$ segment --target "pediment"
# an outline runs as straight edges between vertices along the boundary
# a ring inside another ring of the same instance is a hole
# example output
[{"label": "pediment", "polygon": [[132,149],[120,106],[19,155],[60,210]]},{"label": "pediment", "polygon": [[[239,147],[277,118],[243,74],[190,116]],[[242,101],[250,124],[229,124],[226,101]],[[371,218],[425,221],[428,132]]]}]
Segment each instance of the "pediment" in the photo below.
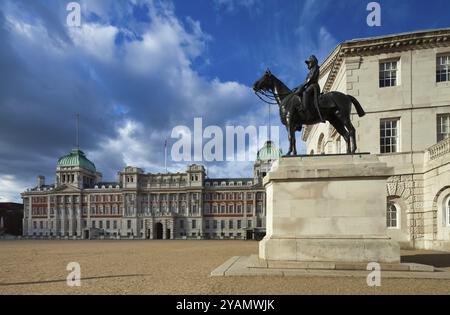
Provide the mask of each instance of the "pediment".
[{"label": "pediment", "polygon": [[82,190],[77,187],[68,184],[64,184],[60,186],[59,186],[54,189],[55,192],[61,192],[74,193],[78,193]]}]

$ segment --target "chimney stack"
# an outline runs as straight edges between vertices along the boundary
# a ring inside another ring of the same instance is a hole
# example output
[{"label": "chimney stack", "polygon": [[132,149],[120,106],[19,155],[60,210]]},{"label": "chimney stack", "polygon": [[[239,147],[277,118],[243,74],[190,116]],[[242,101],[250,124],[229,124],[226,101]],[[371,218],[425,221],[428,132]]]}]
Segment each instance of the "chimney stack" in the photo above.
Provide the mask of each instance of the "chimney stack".
[{"label": "chimney stack", "polygon": [[40,176],[37,177],[37,186],[38,188],[42,188],[45,184],[45,176],[40,175]]}]

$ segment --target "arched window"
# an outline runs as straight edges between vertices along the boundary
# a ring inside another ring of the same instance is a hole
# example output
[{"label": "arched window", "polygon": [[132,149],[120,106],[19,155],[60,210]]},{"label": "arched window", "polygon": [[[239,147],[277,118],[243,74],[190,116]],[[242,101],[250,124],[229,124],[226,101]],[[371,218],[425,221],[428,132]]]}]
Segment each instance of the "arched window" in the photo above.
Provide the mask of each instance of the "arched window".
[{"label": "arched window", "polygon": [[387,227],[390,228],[394,229],[399,227],[398,216],[398,208],[396,204],[391,202],[389,202],[387,206],[387,217],[386,215],[387,223]]},{"label": "arched window", "polygon": [[337,154],[341,154],[342,153],[341,150],[341,136],[339,136],[336,141],[336,152]]},{"label": "arched window", "polygon": [[325,153],[324,136],[323,132],[319,137],[318,143],[317,146],[317,150],[318,154],[322,154]]},{"label": "arched window", "polygon": [[448,226],[450,226],[450,196],[448,196],[446,200],[445,207],[446,211],[446,215],[447,221],[446,219],[447,225]]}]

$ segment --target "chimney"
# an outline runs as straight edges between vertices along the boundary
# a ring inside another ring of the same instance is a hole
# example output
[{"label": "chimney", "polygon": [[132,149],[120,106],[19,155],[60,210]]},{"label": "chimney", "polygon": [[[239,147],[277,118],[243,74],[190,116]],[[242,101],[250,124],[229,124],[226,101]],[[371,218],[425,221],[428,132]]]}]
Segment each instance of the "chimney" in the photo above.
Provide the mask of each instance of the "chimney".
[{"label": "chimney", "polygon": [[37,177],[37,186],[38,188],[42,188],[45,184],[45,176],[40,175],[40,176]]}]

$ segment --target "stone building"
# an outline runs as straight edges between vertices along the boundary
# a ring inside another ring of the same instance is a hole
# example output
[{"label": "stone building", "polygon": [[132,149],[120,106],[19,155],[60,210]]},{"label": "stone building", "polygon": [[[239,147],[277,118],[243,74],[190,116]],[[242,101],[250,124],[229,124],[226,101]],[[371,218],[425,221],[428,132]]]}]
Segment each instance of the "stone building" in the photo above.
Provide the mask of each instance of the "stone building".
[{"label": "stone building", "polygon": [[262,178],[272,162],[281,156],[281,151],[277,149],[273,143],[269,142],[259,151],[254,167],[254,178],[208,178],[203,165],[190,165],[185,172],[180,173],[150,174],[137,167],[126,167],[118,173],[118,182],[103,182],[101,174],[81,150],[76,149],[59,159],[56,169],[56,179],[54,184],[46,185],[44,177],[38,176],[37,186],[22,193],[24,205],[23,235],[29,237],[68,238],[90,239],[94,238],[189,239],[249,239],[262,237],[265,227],[265,193],[262,184]]},{"label": "stone building", "polygon": [[[351,117],[357,131],[358,152],[369,152],[376,155],[395,169],[395,175],[389,179],[386,188],[389,196],[386,209],[388,233],[405,247],[433,249],[450,249],[450,33],[450,29],[424,31],[348,41],[338,45],[321,66],[320,85],[325,92],[334,90],[355,96],[360,102],[368,114],[361,119],[355,113]],[[332,127],[327,123],[309,127],[304,132],[303,139],[307,144],[307,154],[345,153],[345,143]]]}]

